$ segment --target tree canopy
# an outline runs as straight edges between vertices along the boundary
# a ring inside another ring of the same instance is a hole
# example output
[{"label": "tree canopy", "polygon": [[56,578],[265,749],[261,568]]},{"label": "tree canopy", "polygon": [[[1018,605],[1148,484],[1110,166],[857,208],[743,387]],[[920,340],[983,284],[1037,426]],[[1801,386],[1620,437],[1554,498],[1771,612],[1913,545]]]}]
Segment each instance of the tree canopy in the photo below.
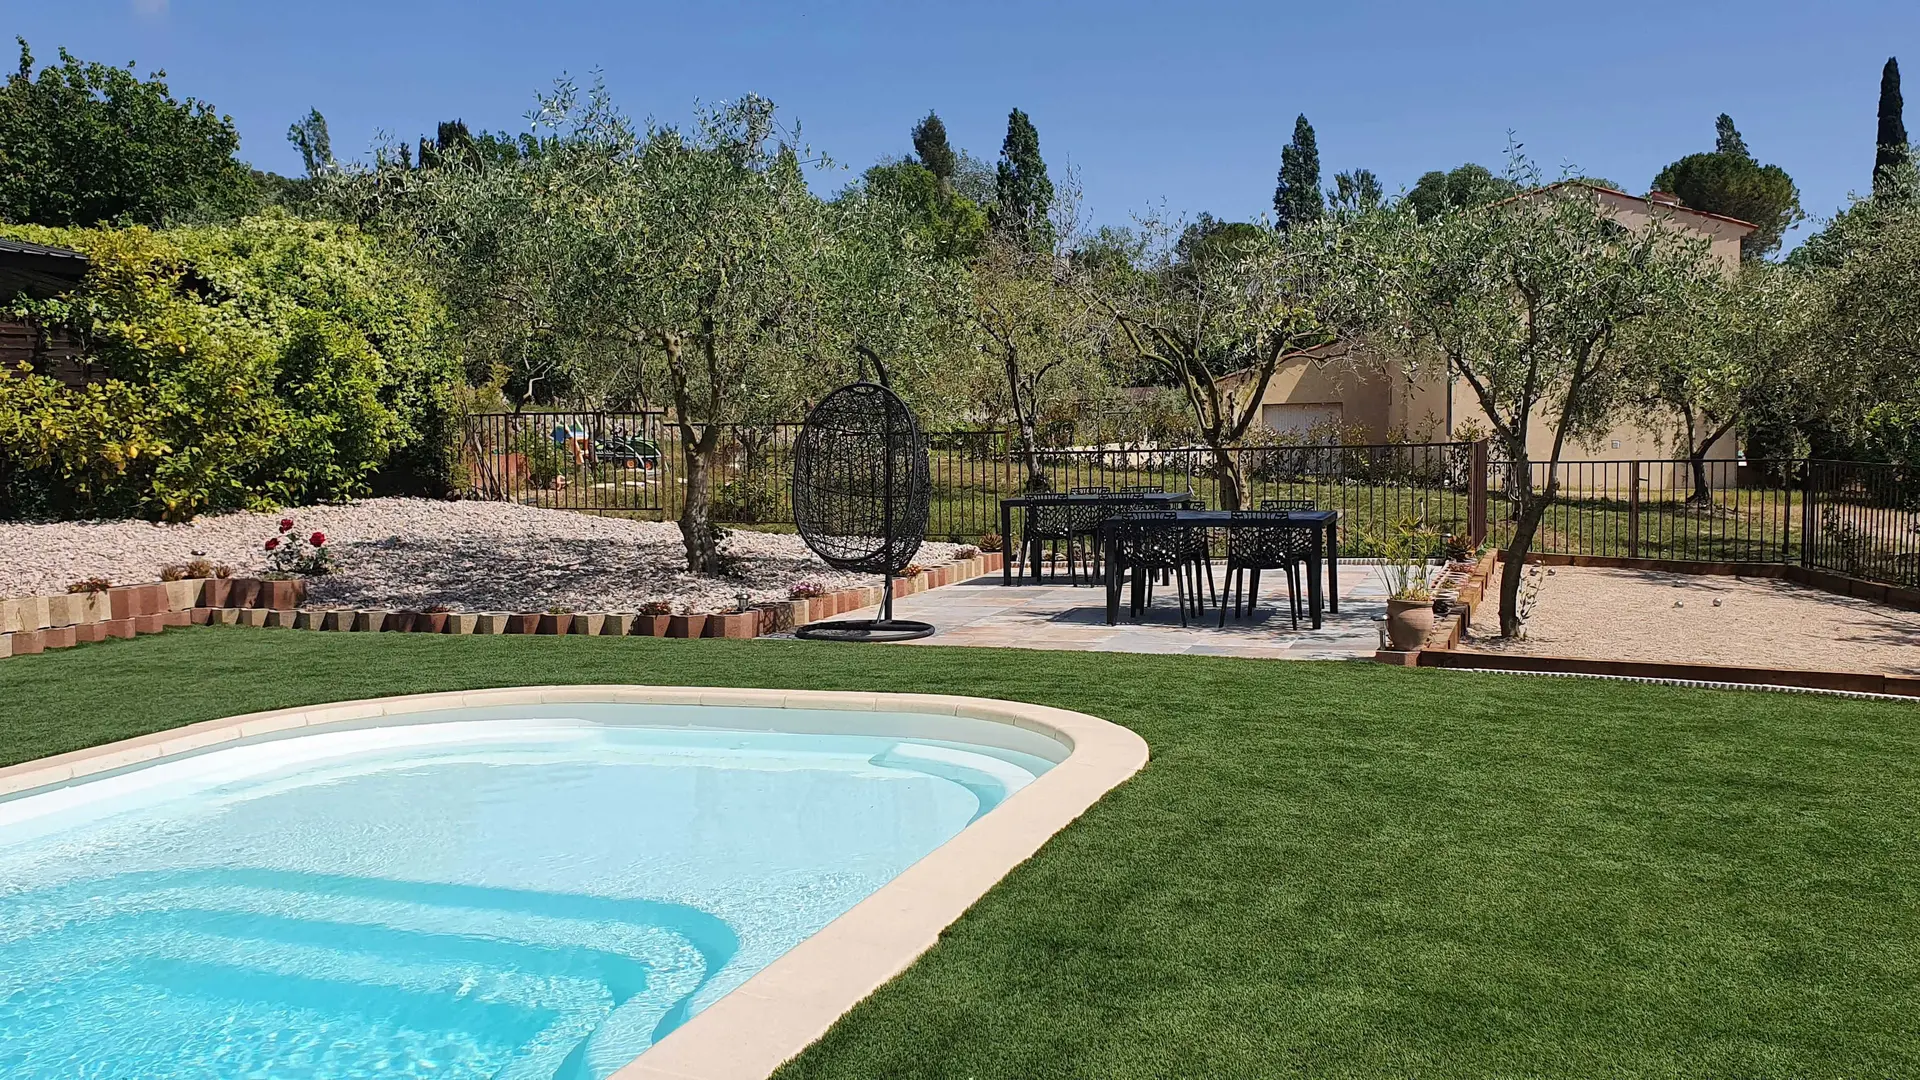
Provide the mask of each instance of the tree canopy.
[{"label": "tree canopy", "polygon": [[992,215],[995,226],[1036,249],[1051,249],[1054,238],[1050,217],[1055,191],[1041,155],[1038,133],[1027,114],[1016,108],[1011,110],[997,171],[996,200]]},{"label": "tree canopy", "polygon": [[945,186],[952,184],[958,162],[957,156],[948,141],[945,125],[935,112],[931,111],[912,129],[912,141],[919,164],[925,168]]},{"label": "tree canopy", "polygon": [[1653,178],[1653,188],[1674,194],[1689,208],[1732,217],[1754,224],[1756,230],[1742,239],[1742,259],[1759,259],[1779,248],[1786,230],[1805,217],[1800,205],[1798,190],[1786,172],[1777,165],[1760,165],[1752,156],[1730,117],[1722,113],[1716,120],[1716,150],[1688,155],[1670,164]]},{"label": "tree canopy", "polygon": [[19,68],[0,89],[0,221],[54,226],[91,225],[101,222],[153,225],[182,220],[233,216],[251,207],[257,196],[252,171],[233,157],[239,142],[232,120],[196,98],[174,99],[160,71],[142,81],[131,69],[80,60],[61,49],[58,62],[33,73],[34,59],[25,40],[20,38]]},{"label": "tree canopy", "polygon": [[1321,187],[1321,172],[1314,129],[1302,113],[1296,119],[1291,140],[1283,147],[1273,203],[1276,227],[1284,230],[1294,225],[1318,221],[1324,213],[1325,205]]},{"label": "tree canopy", "polygon": [[1422,175],[1404,197],[1406,208],[1420,220],[1430,220],[1450,210],[1474,207],[1491,203],[1515,193],[1518,187],[1508,178],[1496,175],[1482,165],[1467,163],[1449,171],[1433,170]]},{"label": "tree canopy", "polygon": [[1910,153],[1903,115],[1903,102],[1897,58],[1890,57],[1884,64],[1878,101],[1876,145],[1873,186],[1876,194],[1883,189],[1888,170],[1897,168],[1907,161]]}]

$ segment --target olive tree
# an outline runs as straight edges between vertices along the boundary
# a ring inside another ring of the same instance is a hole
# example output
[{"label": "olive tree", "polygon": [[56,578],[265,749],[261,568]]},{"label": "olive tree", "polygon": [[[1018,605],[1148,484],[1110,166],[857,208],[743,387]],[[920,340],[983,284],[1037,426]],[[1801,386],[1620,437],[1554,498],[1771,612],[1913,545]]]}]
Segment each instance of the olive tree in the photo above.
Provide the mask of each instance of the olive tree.
[{"label": "olive tree", "polygon": [[[1719,273],[1703,240],[1693,239],[1656,219],[1640,230],[1622,227],[1588,187],[1572,184],[1537,187],[1532,167],[1516,157],[1511,173],[1527,193],[1482,207],[1453,210],[1419,222],[1403,212],[1369,216],[1356,225],[1367,236],[1355,272],[1370,297],[1376,338],[1405,360],[1437,354],[1474,395],[1518,481],[1510,486],[1518,520],[1507,546],[1500,593],[1501,634],[1517,634],[1522,567],[1541,522],[1558,493],[1558,465],[1568,441],[1601,435],[1628,401],[1624,336],[1632,325],[1685,305],[1686,296]],[[1551,436],[1545,462],[1532,460],[1532,436],[1542,426]],[[1533,483],[1535,465],[1544,465],[1544,484]]]},{"label": "olive tree", "polygon": [[1087,295],[1112,321],[1132,357],[1181,390],[1194,427],[1207,448],[1224,508],[1244,508],[1249,488],[1236,451],[1258,418],[1264,393],[1283,361],[1301,352],[1336,341],[1343,278],[1327,273],[1344,237],[1344,221],[1300,222],[1282,234],[1270,229],[1246,230],[1203,245],[1181,245],[1178,223],[1144,222],[1150,248],[1138,272],[1110,275]]},{"label": "olive tree", "polygon": [[1752,416],[1791,417],[1803,422],[1824,411],[1814,385],[1820,378],[1808,365],[1809,281],[1806,273],[1753,261],[1727,280],[1703,278],[1655,317],[1630,323],[1621,336],[1626,361],[1627,397],[1656,425],[1678,416],[1677,452],[1689,461],[1692,489],[1687,501],[1701,505],[1712,502],[1706,457],[1719,440],[1739,433]]}]

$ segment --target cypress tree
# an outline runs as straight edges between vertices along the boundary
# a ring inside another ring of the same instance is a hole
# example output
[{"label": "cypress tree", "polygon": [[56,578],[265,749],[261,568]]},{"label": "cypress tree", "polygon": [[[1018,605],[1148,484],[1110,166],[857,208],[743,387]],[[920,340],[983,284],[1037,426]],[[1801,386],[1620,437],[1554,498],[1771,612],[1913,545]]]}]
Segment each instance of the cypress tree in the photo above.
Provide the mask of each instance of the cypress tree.
[{"label": "cypress tree", "polygon": [[1051,247],[1052,231],[1048,216],[1054,196],[1054,190],[1041,157],[1037,130],[1024,112],[1016,108],[1010,111],[1007,131],[998,165],[994,217],[995,225],[1036,248]]},{"label": "cypress tree", "polygon": [[1716,140],[1715,153],[1751,160],[1751,154],[1729,114],[1722,113],[1716,119]]},{"label": "cypress tree", "polygon": [[1293,224],[1320,220],[1325,208],[1320,183],[1320,167],[1314,130],[1302,113],[1297,117],[1292,140],[1282,149],[1282,162],[1277,179],[1274,201],[1276,227],[1283,230]]},{"label": "cypress tree", "polygon": [[1885,181],[1886,170],[1904,163],[1908,156],[1908,137],[1903,118],[1903,103],[1897,58],[1889,58],[1883,69],[1878,106],[1878,120],[1877,143],[1873,186],[1877,193]]},{"label": "cypress tree", "polygon": [[944,124],[935,112],[931,111],[912,128],[912,142],[920,164],[934,174],[941,182],[944,187],[950,186],[957,162],[957,156],[950,146]]}]

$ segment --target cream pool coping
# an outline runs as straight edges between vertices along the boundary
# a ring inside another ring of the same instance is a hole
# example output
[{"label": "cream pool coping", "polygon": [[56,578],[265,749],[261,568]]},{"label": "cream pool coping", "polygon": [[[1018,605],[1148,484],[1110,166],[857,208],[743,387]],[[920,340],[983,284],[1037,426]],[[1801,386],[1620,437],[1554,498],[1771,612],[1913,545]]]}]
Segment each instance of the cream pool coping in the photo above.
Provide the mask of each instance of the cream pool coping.
[{"label": "cream pool coping", "polygon": [[684,1024],[612,1076],[614,1080],[759,1080],[818,1039],[837,1019],[932,948],[943,930],[1046,841],[1146,764],[1150,752],[1144,740],[1129,729],[1083,713],[1012,701],[947,695],[624,685],[579,685],[493,689],[400,696],[276,710],[213,720],[0,769],[0,797],[257,736],[454,708],[579,703],[708,705],[944,715],[1011,725],[1052,739],[1066,749],[1064,760]]}]

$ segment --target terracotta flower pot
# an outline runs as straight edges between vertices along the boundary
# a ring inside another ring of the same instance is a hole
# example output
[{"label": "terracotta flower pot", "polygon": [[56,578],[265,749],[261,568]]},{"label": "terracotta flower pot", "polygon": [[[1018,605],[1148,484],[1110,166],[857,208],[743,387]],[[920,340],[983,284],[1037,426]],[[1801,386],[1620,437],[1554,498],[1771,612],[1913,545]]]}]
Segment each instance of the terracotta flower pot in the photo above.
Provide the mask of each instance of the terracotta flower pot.
[{"label": "terracotta flower pot", "polygon": [[537,632],[541,616],[536,613],[514,613],[507,616],[506,634],[533,634]]},{"label": "terracotta flower pot", "polygon": [[387,632],[410,632],[414,629],[420,613],[415,611],[407,610],[398,610],[388,612],[380,630]]},{"label": "terracotta flower pot", "polygon": [[732,613],[711,615],[706,618],[704,633],[705,637],[746,639],[754,637],[757,631],[759,618],[758,613],[750,611],[742,613]]},{"label": "terracotta flower pot", "polygon": [[1394,649],[1405,651],[1417,650],[1423,646],[1434,623],[1435,616],[1431,600],[1389,599],[1387,603],[1388,611],[1388,636]]},{"label": "terracotta flower pot", "polygon": [[450,612],[420,612],[415,615],[412,627],[412,632],[423,633],[446,633]]},{"label": "terracotta flower pot", "polygon": [[573,616],[569,613],[545,613],[540,615],[536,633],[544,635],[564,635],[569,633]]},{"label": "terracotta flower pot", "polygon": [[304,602],[306,594],[306,582],[296,579],[259,580],[253,606],[266,608],[281,609],[295,608]]},{"label": "terracotta flower pot", "polygon": [[665,636],[672,638],[696,638],[703,635],[707,618],[705,614],[681,615],[670,615]]},{"label": "terracotta flower pot", "polygon": [[635,617],[633,624],[633,632],[635,636],[644,636],[663,637],[668,635],[669,626],[673,616],[664,614],[641,614]]},{"label": "terracotta flower pot", "polygon": [[229,606],[227,602],[231,592],[232,580],[227,578],[208,578],[203,581],[200,606],[207,608],[221,608]]},{"label": "terracotta flower pot", "polygon": [[256,606],[256,600],[262,583],[259,579],[234,577],[229,579],[230,588],[226,602],[221,606],[231,608],[248,608]]}]

